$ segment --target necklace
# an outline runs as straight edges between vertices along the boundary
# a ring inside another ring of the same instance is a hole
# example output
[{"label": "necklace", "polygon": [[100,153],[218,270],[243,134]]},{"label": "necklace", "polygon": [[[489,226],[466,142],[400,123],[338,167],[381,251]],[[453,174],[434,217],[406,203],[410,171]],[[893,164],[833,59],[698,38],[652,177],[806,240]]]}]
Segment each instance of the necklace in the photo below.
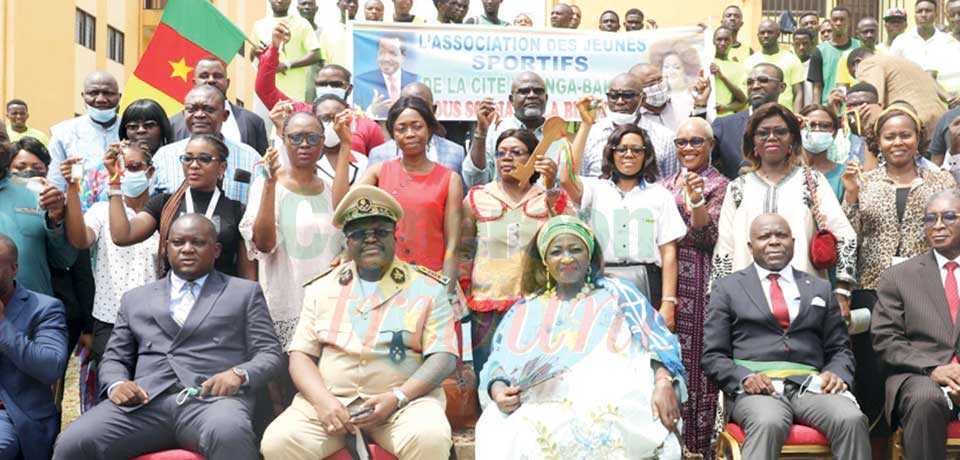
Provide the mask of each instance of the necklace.
[{"label": "necklace", "polygon": [[[590,282],[586,282],[582,287],[576,296],[571,300],[575,302],[579,301],[587,297],[594,288],[594,284]],[[543,296],[553,298],[557,298],[557,292],[555,284],[551,283],[551,287],[544,292]]]}]

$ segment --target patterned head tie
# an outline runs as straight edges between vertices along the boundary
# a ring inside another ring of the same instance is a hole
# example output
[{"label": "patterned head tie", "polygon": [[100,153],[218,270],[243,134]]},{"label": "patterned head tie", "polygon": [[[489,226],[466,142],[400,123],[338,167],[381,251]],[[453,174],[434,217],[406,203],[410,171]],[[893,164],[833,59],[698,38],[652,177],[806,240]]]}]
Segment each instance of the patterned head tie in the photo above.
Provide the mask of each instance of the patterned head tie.
[{"label": "patterned head tie", "polygon": [[541,230],[537,238],[537,246],[541,259],[545,259],[545,254],[550,243],[558,236],[566,234],[574,235],[583,241],[587,248],[588,252],[588,256],[592,259],[595,249],[595,238],[593,233],[587,224],[580,219],[576,217],[565,215],[558,215],[547,220]]}]

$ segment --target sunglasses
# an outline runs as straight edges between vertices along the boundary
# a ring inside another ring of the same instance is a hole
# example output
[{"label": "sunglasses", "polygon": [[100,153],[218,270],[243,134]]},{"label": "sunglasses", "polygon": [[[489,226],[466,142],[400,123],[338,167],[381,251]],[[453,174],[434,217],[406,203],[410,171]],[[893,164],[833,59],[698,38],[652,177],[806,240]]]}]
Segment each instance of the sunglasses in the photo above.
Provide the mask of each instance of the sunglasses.
[{"label": "sunglasses", "polygon": [[627,152],[633,153],[635,155],[639,155],[645,152],[645,148],[641,146],[617,146],[612,150],[616,153],[621,156],[626,155]]},{"label": "sunglasses", "polygon": [[950,211],[942,213],[930,213],[923,216],[922,220],[925,226],[934,226],[941,221],[946,225],[951,225],[955,224],[960,216],[955,212]]},{"label": "sunglasses", "polygon": [[198,156],[194,156],[185,154],[180,156],[180,162],[184,165],[188,165],[196,161],[203,165],[208,165],[215,161],[220,161],[220,159],[210,155],[204,154]]},{"label": "sunglasses", "polygon": [[827,122],[807,121],[807,128],[812,131],[823,132],[832,132],[834,128],[833,122]]},{"label": "sunglasses", "polygon": [[377,228],[379,229],[358,230],[352,231],[346,234],[346,236],[349,240],[357,242],[365,241],[372,236],[379,240],[387,238],[394,234],[394,230],[385,228]]},{"label": "sunglasses", "polygon": [[518,149],[515,149],[507,151],[503,150],[498,150],[494,153],[496,158],[501,158],[509,154],[512,158],[517,158],[529,155],[529,152],[525,152]]},{"label": "sunglasses", "polygon": [[787,127],[780,126],[772,129],[764,128],[760,128],[754,131],[754,137],[756,138],[765,139],[769,138],[772,134],[777,138],[781,139],[789,135],[790,131]]},{"label": "sunglasses", "polygon": [[323,140],[323,136],[319,134],[291,134],[287,135],[287,139],[294,145],[301,145],[305,140],[308,146],[315,146],[320,144]]},{"label": "sunglasses", "polygon": [[678,138],[674,140],[674,144],[678,149],[687,147],[689,145],[696,148],[703,146],[706,141],[706,139],[702,137],[693,137],[688,139],[682,138]]},{"label": "sunglasses", "polygon": [[625,101],[629,101],[635,99],[639,93],[632,91],[621,91],[619,92],[611,91],[606,94],[607,98],[611,101],[615,101],[621,99]]},{"label": "sunglasses", "polygon": [[125,128],[129,131],[135,131],[140,129],[149,130],[159,127],[158,122],[151,120],[145,120],[147,121],[135,122],[130,122],[125,125]]},{"label": "sunglasses", "polygon": [[539,96],[544,95],[546,91],[545,88],[535,87],[530,88],[519,88],[515,90],[518,95],[524,96],[532,94]]},{"label": "sunglasses", "polygon": [[767,84],[771,82],[779,82],[782,80],[762,75],[755,78],[749,78],[745,81],[748,87],[753,85],[754,83]]}]

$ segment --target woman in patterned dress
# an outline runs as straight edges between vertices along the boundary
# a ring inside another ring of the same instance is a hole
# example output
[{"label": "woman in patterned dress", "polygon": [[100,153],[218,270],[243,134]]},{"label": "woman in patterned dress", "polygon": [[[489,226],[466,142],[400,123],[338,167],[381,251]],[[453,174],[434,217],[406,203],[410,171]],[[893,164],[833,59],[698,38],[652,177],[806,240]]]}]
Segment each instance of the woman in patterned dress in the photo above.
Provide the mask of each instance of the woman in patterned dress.
[{"label": "woman in patterned dress", "polygon": [[714,146],[713,129],[704,119],[694,117],[683,122],[678,129],[675,141],[678,159],[683,169],[678,174],[664,179],[661,183],[674,194],[677,207],[687,227],[686,237],[678,241],[677,257],[678,267],[676,329],[683,352],[683,363],[687,373],[687,382],[690,398],[683,406],[684,436],[687,448],[711,458],[710,444],[716,411],[718,388],[706,378],[700,365],[703,346],[703,331],[713,250],[717,240],[720,211],[728,182],[727,178],[711,165],[709,160]]}]

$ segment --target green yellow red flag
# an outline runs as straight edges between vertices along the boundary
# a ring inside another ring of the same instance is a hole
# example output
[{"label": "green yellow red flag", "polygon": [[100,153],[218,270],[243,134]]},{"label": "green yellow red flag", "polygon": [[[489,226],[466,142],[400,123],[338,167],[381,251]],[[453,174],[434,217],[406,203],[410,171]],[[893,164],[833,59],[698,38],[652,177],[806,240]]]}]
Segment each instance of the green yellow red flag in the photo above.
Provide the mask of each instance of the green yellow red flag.
[{"label": "green yellow red flag", "polygon": [[134,73],[127,81],[120,107],[121,112],[130,103],[138,99],[147,98],[157,101],[169,116],[183,109],[182,102],[186,94],[193,86],[193,69],[202,57],[216,56],[228,64],[241,48],[245,35],[208,0],[170,0],[167,5],[151,40],[142,56]]}]

